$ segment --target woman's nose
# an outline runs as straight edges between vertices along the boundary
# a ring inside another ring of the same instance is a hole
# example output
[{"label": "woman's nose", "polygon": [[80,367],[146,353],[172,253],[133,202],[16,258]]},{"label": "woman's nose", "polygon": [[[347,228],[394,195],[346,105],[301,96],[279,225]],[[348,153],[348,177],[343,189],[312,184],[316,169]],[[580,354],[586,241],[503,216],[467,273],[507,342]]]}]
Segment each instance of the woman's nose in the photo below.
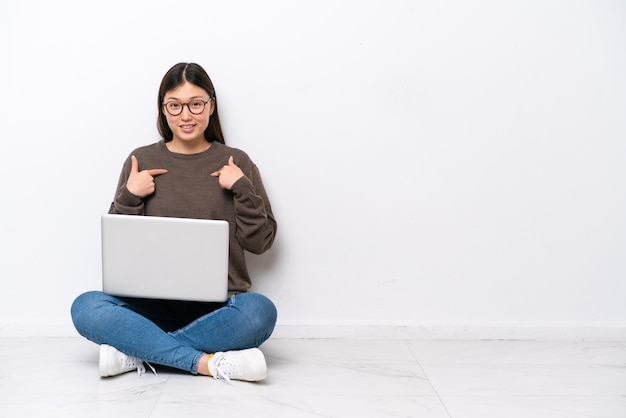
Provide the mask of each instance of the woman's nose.
[{"label": "woman's nose", "polygon": [[188,104],[184,105],[183,106],[182,111],[180,116],[184,119],[188,119],[190,118],[192,114],[189,109]]}]

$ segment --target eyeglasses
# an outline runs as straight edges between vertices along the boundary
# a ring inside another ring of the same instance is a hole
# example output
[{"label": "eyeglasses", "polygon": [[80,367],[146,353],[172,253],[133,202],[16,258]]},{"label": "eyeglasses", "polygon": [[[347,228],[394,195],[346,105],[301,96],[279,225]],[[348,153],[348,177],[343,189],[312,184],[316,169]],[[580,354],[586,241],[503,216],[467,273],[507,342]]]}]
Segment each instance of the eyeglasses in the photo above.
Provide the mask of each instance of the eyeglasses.
[{"label": "eyeglasses", "polygon": [[173,116],[177,116],[181,114],[185,105],[191,114],[197,115],[203,113],[206,104],[210,102],[213,98],[208,99],[210,100],[204,101],[200,99],[193,100],[187,103],[181,103],[176,101],[172,101],[165,103],[162,105],[169,114]]}]

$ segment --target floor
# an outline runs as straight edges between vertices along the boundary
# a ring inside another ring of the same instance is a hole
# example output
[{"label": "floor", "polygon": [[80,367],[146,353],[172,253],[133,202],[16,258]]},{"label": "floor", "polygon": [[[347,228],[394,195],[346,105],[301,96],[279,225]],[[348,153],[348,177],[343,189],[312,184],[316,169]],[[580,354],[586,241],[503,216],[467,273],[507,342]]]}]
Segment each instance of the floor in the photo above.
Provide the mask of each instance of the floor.
[{"label": "floor", "polygon": [[97,374],[98,347],[80,338],[0,338],[0,417],[177,417],[181,416],[248,417],[351,417],[541,418],[626,417],[626,342],[442,341],[389,340],[385,341],[341,340],[270,339],[262,348],[267,358],[270,375],[263,383],[236,382],[231,386],[223,382],[170,370],[158,369],[158,375],[130,373],[112,378],[102,379]]}]

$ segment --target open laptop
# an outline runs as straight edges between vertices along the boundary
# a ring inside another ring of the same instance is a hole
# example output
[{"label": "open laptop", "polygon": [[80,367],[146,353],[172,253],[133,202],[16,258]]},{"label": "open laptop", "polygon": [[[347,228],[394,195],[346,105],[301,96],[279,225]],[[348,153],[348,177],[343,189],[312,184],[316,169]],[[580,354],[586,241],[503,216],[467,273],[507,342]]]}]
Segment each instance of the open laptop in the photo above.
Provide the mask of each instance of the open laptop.
[{"label": "open laptop", "polygon": [[228,299],[228,259],[229,227],[227,221],[190,219],[132,215],[105,214],[101,218],[102,234],[102,262],[103,292],[113,295],[144,298],[194,301],[205,302],[222,302]]}]

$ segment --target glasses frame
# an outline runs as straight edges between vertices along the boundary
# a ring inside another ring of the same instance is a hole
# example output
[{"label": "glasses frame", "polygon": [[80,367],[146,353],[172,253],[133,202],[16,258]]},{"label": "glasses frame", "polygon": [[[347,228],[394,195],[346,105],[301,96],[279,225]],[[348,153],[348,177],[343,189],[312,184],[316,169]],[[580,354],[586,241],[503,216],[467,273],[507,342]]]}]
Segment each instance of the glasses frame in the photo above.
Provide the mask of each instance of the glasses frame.
[{"label": "glasses frame", "polygon": [[[199,99],[195,99],[189,102],[185,103],[181,103],[174,100],[162,103],[162,106],[167,113],[172,116],[179,116],[183,111],[186,105],[189,112],[194,115],[199,115],[203,113],[206,109],[206,105],[215,98],[211,97],[206,101]],[[189,104],[196,101],[201,101],[204,105],[202,111],[196,113],[190,108]],[[167,106],[170,103],[178,103],[181,105],[180,112],[176,114],[171,113]]]}]

